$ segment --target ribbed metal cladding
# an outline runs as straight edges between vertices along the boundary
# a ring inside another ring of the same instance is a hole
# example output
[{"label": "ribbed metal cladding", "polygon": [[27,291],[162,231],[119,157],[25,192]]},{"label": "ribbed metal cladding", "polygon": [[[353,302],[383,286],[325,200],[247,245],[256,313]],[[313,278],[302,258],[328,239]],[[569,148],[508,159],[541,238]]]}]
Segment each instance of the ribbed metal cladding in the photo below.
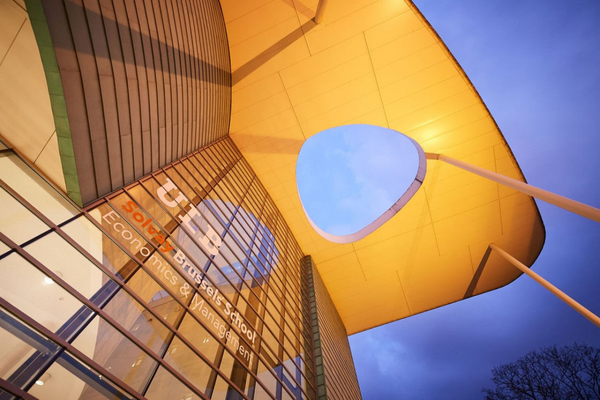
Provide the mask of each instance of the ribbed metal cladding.
[{"label": "ribbed metal cladding", "polygon": [[[219,0],[41,0],[63,87],[67,114],[82,203],[86,204],[192,152],[228,134],[231,99],[231,72],[227,37]],[[40,0],[28,0],[28,9],[34,9],[31,5]]]},{"label": "ribbed metal cladding", "polygon": [[304,264],[307,270],[309,290],[309,297],[312,321],[317,391],[318,400],[334,400],[338,399],[357,400],[362,399],[349,343],[347,336],[347,331],[311,256],[304,256]]}]

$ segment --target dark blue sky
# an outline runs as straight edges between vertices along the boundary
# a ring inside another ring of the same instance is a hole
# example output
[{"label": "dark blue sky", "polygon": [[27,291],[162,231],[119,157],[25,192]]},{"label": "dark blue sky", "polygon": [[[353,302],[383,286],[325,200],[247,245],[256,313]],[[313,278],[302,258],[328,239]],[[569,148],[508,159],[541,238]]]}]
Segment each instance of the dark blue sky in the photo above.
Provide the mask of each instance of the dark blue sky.
[{"label": "dark blue sky", "polygon": [[[529,183],[600,208],[600,1],[478,0],[416,0],[417,5],[448,46],[483,98],[511,147]],[[600,347],[600,330],[529,278],[524,276],[505,288],[352,336],[350,340],[364,400],[385,399],[482,399],[482,386],[490,386],[491,368],[513,360],[540,346],[571,344],[576,341]],[[547,204],[537,201],[548,233],[545,246],[533,269],[596,313],[600,315],[600,225]]]}]

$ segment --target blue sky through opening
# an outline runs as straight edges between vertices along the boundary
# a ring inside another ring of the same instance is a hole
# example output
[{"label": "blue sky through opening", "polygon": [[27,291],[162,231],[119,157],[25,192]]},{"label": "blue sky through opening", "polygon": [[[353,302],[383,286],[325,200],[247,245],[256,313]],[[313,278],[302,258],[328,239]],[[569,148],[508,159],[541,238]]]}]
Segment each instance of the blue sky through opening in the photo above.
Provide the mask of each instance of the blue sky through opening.
[{"label": "blue sky through opening", "polygon": [[347,125],[326,130],[315,135],[308,139],[301,149],[297,164],[297,179],[300,196],[308,214],[315,224],[325,231],[335,235],[346,235],[354,233],[368,225],[384,213],[405,193],[417,174],[419,157],[414,144],[403,135],[390,129],[368,125]]}]

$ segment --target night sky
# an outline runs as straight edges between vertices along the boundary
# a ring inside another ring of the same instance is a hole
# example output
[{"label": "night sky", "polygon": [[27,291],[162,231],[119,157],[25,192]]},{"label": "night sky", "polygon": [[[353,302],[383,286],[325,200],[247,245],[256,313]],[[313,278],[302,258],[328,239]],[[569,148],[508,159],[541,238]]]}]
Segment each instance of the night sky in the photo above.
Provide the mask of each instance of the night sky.
[{"label": "night sky", "polygon": [[[600,208],[600,8],[600,1],[436,0],[417,0],[416,4],[447,45],[475,86],[498,124],[530,184]],[[600,329],[525,275],[512,284],[498,290],[351,336],[350,341],[364,400],[383,399],[483,399],[482,387],[491,387],[491,368],[512,361],[541,346],[583,343],[600,347]],[[533,269],[595,313],[600,314],[600,224],[542,202],[537,201],[546,229],[546,244]]]}]

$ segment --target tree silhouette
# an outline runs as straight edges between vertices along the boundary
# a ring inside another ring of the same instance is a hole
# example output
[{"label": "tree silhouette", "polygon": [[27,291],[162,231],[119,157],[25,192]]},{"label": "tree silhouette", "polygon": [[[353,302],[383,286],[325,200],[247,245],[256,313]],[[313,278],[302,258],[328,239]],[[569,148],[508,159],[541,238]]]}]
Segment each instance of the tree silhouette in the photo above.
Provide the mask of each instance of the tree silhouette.
[{"label": "tree silhouette", "polygon": [[495,367],[492,371],[495,389],[482,389],[486,396],[485,400],[588,400],[595,399],[600,400],[600,349],[575,343],[575,345],[558,348],[554,346],[531,352],[514,362]]}]

